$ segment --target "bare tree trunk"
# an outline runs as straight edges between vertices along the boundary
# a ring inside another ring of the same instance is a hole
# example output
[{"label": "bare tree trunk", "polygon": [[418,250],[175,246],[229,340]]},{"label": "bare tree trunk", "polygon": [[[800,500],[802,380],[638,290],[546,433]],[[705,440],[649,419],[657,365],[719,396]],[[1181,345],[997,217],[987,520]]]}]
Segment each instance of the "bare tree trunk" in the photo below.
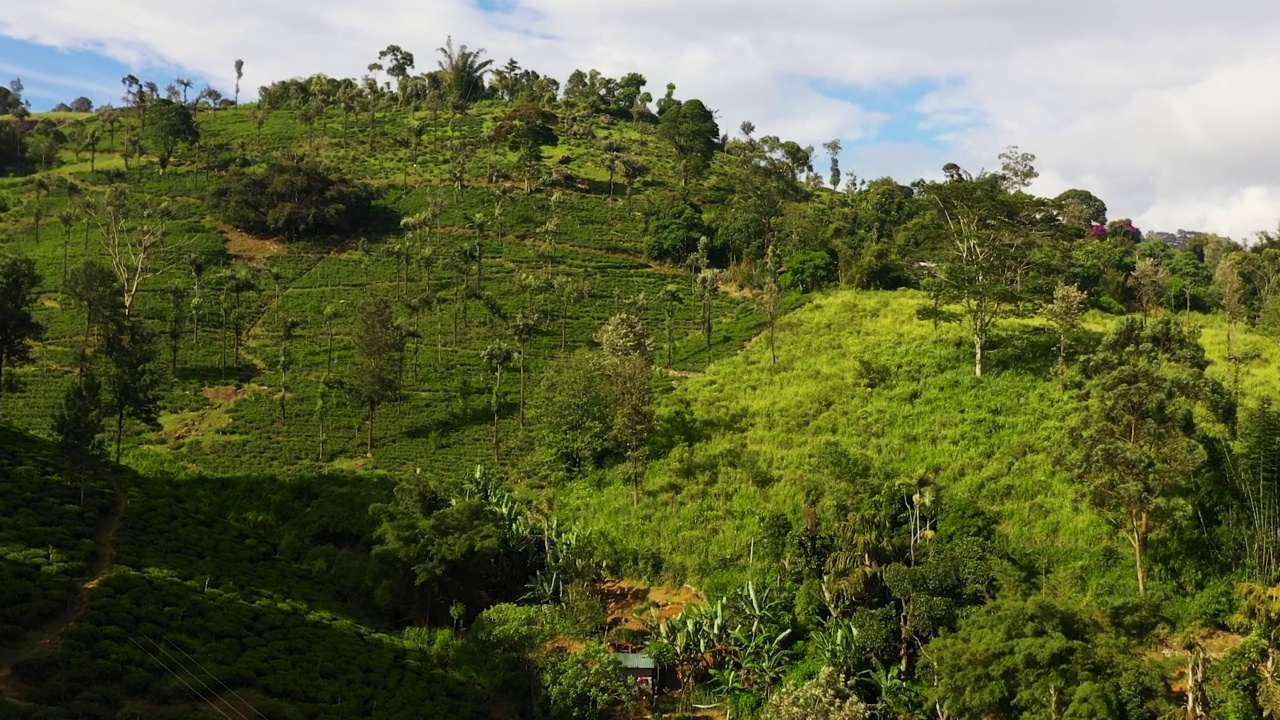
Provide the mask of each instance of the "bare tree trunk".
[{"label": "bare tree trunk", "polygon": [[367,437],[367,454],[372,457],[374,445],[374,428],[376,408],[376,404],[370,402],[369,411]]},{"label": "bare tree trunk", "polygon": [[974,342],[975,368],[975,376],[981,378],[983,374],[983,363],[985,347],[985,335],[980,332],[975,332],[973,338]]},{"label": "bare tree trunk", "polygon": [[118,465],[121,461],[121,452],[122,438],[124,419],[124,410],[122,405],[117,411],[116,426],[115,449],[115,463]]}]

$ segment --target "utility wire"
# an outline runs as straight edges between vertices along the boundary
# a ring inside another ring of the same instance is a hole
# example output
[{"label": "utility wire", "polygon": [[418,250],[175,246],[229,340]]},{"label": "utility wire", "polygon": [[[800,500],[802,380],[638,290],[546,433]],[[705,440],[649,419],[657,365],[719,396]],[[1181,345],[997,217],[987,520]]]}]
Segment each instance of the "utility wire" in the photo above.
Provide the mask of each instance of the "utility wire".
[{"label": "utility wire", "polygon": [[138,646],[145,653],[159,664],[162,668],[185,686],[189,692],[203,702],[207,704],[227,720],[233,719],[207,699],[187,681],[176,673],[165,663],[135,639],[130,637],[131,642]]},{"label": "utility wire", "polygon": [[210,695],[224,704],[229,709],[243,720],[249,719],[236,709],[202,679],[198,677],[184,664],[180,660],[170,653],[154,639],[147,637],[148,640],[153,643],[159,651],[181,668],[194,680],[199,683]]},{"label": "utility wire", "polygon": [[166,636],[161,636],[168,644],[181,653],[223,688],[251,710],[260,718],[264,720],[268,720],[266,716],[264,715],[235,691],[211,673],[197,660],[183,650]]}]

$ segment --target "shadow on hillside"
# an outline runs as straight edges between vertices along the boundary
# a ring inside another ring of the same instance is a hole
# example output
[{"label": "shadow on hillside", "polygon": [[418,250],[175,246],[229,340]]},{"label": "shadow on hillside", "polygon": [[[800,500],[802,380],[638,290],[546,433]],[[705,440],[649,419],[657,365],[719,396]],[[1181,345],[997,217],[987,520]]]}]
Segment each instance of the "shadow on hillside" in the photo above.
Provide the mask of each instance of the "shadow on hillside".
[{"label": "shadow on hillside", "polygon": [[[415,439],[427,439],[433,436],[447,436],[477,425],[488,426],[492,423],[492,411],[488,404],[482,404],[478,402],[470,402],[464,410],[459,410],[456,406],[447,413],[439,415],[431,421],[406,428],[405,436]],[[504,401],[499,404],[500,417],[510,418],[517,403]]]},{"label": "shadow on hillside", "polygon": [[1044,328],[1020,328],[1016,331],[1005,331],[992,339],[987,357],[987,365],[991,370],[1001,372],[1018,372],[1043,377],[1050,376],[1057,361],[1058,335],[1052,331]]},{"label": "shadow on hillside", "polygon": [[[527,716],[520,704],[532,681],[514,659],[489,650],[476,641],[456,639],[425,649],[389,642],[348,623],[328,621],[286,604],[245,602],[233,588],[206,589],[157,574],[143,575],[125,570],[103,582],[111,592],[97,595],[78,630],[49,652],[15,665],[15,675],[29,687],[32,704],[77,709],[77,717],[113,717],[123,706],[147,706],[147,717],[191,717],[203,703],[173,677],[199,678],[211,688],[228,688],[215,694],[222,702],[240,707],[244,716],[307,717],[326,714],[343,717],[437,717],[482,718],[501,707],[503,717]],[[97,649],[109,642],[115,649],[106,657]],[[495,705],[497,696],[516,699]]]}]

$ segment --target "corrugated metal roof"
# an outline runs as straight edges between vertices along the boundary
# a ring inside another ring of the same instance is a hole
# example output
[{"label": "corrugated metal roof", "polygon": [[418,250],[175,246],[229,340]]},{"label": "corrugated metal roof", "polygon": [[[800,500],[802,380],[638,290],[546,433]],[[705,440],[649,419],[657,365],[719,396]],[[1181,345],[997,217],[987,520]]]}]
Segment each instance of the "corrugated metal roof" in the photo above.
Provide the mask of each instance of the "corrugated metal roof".
[{"label": "corrugated metal roof", "polygon": [[630,669],[655,669],[656,665],[652,657],[646,655],[635,653],[614,653],[620,662],[623,668]]}]

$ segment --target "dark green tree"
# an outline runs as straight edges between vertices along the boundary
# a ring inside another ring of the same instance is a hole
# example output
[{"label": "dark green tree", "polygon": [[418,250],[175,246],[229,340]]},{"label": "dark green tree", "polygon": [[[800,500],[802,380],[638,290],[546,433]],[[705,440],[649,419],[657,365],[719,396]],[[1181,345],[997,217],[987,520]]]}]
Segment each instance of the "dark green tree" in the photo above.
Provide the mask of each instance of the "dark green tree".
[{"label": "dark green tree", "polygon": [[155,425],[158,409],[158,378],[151,368],[156,356],[152,335],[141,322],[121,319],[105,334],[101,352],[107,361],[105,413],[115,419],[115,463],[120,463],[123,437],[126,417],[130,417],[145,425]]},{"label": "dark green tree", "polygon": [[542,147],[559,145],[559,138],[553,127],[556,119],[554,114],[530,102],[522,102],[515,105],[500,118],[493,132],[493,139],[504,144],[516,154],[525,178],[525,193],[531,192],[533,181],[540,176],[543,160]]},{"label": "dark green tree", "polygon": [[678,163],[681,186],[687,186],[689,178],[698,176],[708,167],[719,142],[719,129],[713,115],[700,100],[691,99],[674,105],[661,114],[658,130],[659,136],[673,147]]},{"label": "dark green tree", "polygon": [[31,258],[0,255],[0,399],[2,399],[7,379],[5,371],[29,360],[32,344],[44,338],[44,326],[33,317],[31,309],[36,300],[36,291],[42,280]]},{"label": "dark green tree", "polygon": [[1081,375],[1087,379],[1081,395],[1082,407],[1070,426],[1067,462],[1072,473],[1088,492],[1092,504],[1119,530],[1132,547],[1139,595],[1145,595],[1147,584],[1146,553],[1152,532],[1166,522],[1181,501],[1178,494],[1207,456],[1199,436],[1195,418],[1199,404],[1202,417],[1221,419],[1226,413],[1223,388],[1203,375],[1208,362],[1197,338],[1170,318],[1152,323],[1131,317],[1122,321],[1082,365]]},{"label": "dark green tree", "polygon": [[157,157],[162,173],[166,171],[175,152],[180,145],[191,146],[200,141],[200,133],[190,109],[185,103],[176,103],[165,100],[156,101],[149,114],[146,139]]},{"label": "dark green tree", "polygon": [[494,380],[491,398],[491,406],[493,417],[493,451],[495,464],[499,463],[499,422],[500,400],[502,373],[511,363],[514,355],[511,348],[501,343],[495,343],[488,346],[481,354],[482,359]]},{"label": "dark green tree", "polygon": [[84,505],[84,490],[93,470],[95,462],[102,452],[101,436],[104,421],[101,384],[93,372],[86,368],[81,371],[80,377],[65,392],[62,406],[55,411],[52,427],[67,482],[78,478],[80,482],[80,504]]},{"label": "dark green tree", "polygon": [[367,409],[367,451],[371,456],[374,448],[376,415],[378,407],[395,396],[399,387],[399,358],[403,348],[403,336],[394,319],[391,306],[384,298],[374,295],[368,298],[361,308],[359,322],[354,340],[356,352],[355,360],[344,384],[355,402]]}]

